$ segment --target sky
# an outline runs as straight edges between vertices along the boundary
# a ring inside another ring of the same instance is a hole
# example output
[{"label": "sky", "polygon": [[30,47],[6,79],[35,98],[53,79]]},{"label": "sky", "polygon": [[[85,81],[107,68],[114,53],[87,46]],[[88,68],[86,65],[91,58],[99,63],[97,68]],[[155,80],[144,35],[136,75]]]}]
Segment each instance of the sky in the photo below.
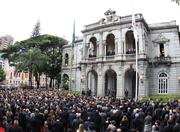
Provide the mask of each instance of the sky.
[{"label": "sky", "polygon": [[29,38],[35,25],[38,20],[40,20],[41,28],[41,34],[49,34],[54,35],[65,38],[66,40],[71,41],[73,32],[73,22],[75,19],[75,32],[76,36],[82,36],[81,32],[84,26],[98,21],[102,18],[104,18],[104,12],[110,8],[116,11],[116,15],[122,16],[131,15],[132,13],[132,7],[134,7],[134,13],[142,13],[145,19],[148,24],[156,23],[165,22],[176,20],[177,25],[180,25],[180,6],[170,0],[109,0],[0,0],[0,6],[1,4],[0,11],[0,36],[6,35],[10,35],[14,37],[14,41],[20,41]]}]

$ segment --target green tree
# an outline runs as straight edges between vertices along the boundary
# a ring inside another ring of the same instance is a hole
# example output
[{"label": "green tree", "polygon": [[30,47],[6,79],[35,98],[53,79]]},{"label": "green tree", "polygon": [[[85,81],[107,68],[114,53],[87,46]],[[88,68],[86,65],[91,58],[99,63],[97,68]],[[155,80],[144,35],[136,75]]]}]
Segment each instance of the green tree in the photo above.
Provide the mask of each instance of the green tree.
[{"label": "green tree", "polygon": [[34,27],[34,29],[33,29],[31,37],[36,37],[40,35],[40,21],[38,20]]},{"label": "green tree", "polygon": [[43,52],[50,58],[48,62],[48,66],[46,68],[46,73],[50,79],[50,84],[49,82],[50,86],[49,84],[50,87],[54,87],[54,80],[56,80],[58,84],[60,83],[59,78],[60,80],[60,76],[62,64],[62,46],[65,44],[67,44],[67,41],[65,39],[54,36],[44,36],[43,42],[40,47]]},{"label": "green tree", "polygon": [[1,66],[0,67],[0,82],[5,80],[6,75],[4,70],[3,70]]},{"label": "green tree", "polygon": [[170,0],[174,2],[176,2],[179,6],[180,4],[180,0]]},{"label": "green tree", "polygon": [[19,56],[17,60],[16,59],[17,63],[16,68],[17,69],[20,71],[28,71],[29,73],[29,84],[31,87],[32,89],[32,75],[34,75],[36,83],[37,83],[37,88],[39,88],[40,82],[40,76],[42,75],[44,67],[47,64],[48,60],[48,56],[44,55],[41,50],[37,48],[31,48],[33,49],[29,49],[28,52],[25,52]]},{"label": "green tree", "polygon": [[[45,66],[41,67],[37,67],[39,68],[33,66],[32,69],[33,74],[35,77],[35,78],[42,74],[42,73],[47,75],[47,77],[50,77],[50,87],[52,87],[52,82],[55,82],[52,80],[59,80],[60,72],[61,74],[62,55],[62,46],[65,44],[67,44],[67,41],[65,39],[50,35],[40,35],[36,37],[32,37],[28,39],[23,41],[17,42],[13,45],[1,51],[3,53],[2,57],[8,59],[11,65],[17,67],[15,68],[19,71],[29,71],[30,69],[30,65],[26,65],[29,64],[31,62],[29,57],[28,54],[30,52],[29,49],[31,49],[36,48],[34,49],[38,49],[42,52],[40,53],[44,55],[49,59],[45,60],[47,62],[42,64]],[[42,55],[36,55],[33,59],[34,62],[35,60],[37,65],[41,61],[37,58]],[[25,62],[25,60],[28,61],[30,62]],[[34,50],[33,49],[33,54],[34,54]],[[31,57],[33,56],[32,54]]]}]

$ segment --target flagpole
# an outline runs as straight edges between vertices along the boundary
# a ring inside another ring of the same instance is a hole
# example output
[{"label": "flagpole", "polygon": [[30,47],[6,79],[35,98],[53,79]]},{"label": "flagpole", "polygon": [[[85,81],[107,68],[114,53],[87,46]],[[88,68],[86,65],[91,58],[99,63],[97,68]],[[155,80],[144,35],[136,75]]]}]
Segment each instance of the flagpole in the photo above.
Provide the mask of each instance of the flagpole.
[{"label": "flagpole", "polygon": [[135,99],[137,102],[138,98],[138,52],[137,48],[138,50],[137,45],[137,36],[136,25],[134,12],[134,8],[135,2],[134,1],[136,0],[133,0],[132,4],[133,2],[132,7],[132,22],[133,30],[135,41],[135,53],[136,59],[135,57],[136,61],[135,59],[136,71],[136,79],[135,94]]},{"label": "flagpole", "polygon": [[[136,50],[135,54],[136,53],[136,95],[135,95],[135,100],[137,101],[138,100],[138,51],[137,51],[137,36],[136,36],[136,38],[135,38],[135,50]],[[137,35],[137,34],[136,34]]]},{"label": "flagpole", "polygon": [[70,87],[72,91],[72,73],[73,63],[74,49],[75,35],[75,21],[74,19],[73,28],[73,33],[72,37],[71,50],[71,59],[70,72]]},{"label": "flagpole", "polygon": [[68,90],[72,90],[72,60],[73,58],[72,51],[73,47],[72,49],[72,43],[71,45],[71,57],[70,70],[70,89]]}]

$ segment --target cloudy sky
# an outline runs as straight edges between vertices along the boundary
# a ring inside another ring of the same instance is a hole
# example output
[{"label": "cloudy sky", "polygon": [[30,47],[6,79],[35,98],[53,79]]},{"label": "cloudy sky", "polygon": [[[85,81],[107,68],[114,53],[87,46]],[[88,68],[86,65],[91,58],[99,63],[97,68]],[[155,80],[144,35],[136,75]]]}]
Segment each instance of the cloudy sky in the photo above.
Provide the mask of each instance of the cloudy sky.
[{"label": "cloudy sky", "polygon": [[[59,36],[71,41],[73,28],[73,21],[75,18],[76,28],[76,36],[82,36],[81,31],[85,25],[99,21],[100,19],[104,17],[104,12],[110,8],[116,11],[116,14],[120,16],[131,15],[132,11],[133,0],[0,0],[0,18],[1,16],[0,23],[0,36],[7,34],[13,36],[16,41],[20,41],[29,38],[36,22],[39,18],[41,25],[41,34],[50,34]],[[134,11],[136,13],[142,13],[147,23],[154,23],[170,21],[172,20],[176,20],[177,24],[180,25],[180,6],[179,6],[170,0],[135,0]]]}]

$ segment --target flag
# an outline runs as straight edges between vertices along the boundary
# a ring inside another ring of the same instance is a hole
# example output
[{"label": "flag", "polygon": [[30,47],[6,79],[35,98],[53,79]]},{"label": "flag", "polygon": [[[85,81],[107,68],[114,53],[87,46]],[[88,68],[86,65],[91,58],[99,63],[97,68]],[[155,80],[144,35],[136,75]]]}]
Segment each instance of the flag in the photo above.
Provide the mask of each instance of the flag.
[{"label": "flag", "polygon": [[73,25],[73,29],[72,42],[72,48],[74,48],[75,44],[75,19]]},{"label": "flag", "polygon": [[138,56],[137,51],[138,53],[137,48],[138,50],[137,45],[137,31],[136,22],[135,18],[134,11],[135,0],[133,0],[133,4],[132,7],[133,5],[132,12],[132,24],[133,32],[135,40],[135,44],[136,58],[136,81],[135,96],[135,100],[138,100]]},{"label": "flag", "polygon": [[134,13],[132,13],[132,26],[135,40],[137,40],[137,33],[136,22]]}]

